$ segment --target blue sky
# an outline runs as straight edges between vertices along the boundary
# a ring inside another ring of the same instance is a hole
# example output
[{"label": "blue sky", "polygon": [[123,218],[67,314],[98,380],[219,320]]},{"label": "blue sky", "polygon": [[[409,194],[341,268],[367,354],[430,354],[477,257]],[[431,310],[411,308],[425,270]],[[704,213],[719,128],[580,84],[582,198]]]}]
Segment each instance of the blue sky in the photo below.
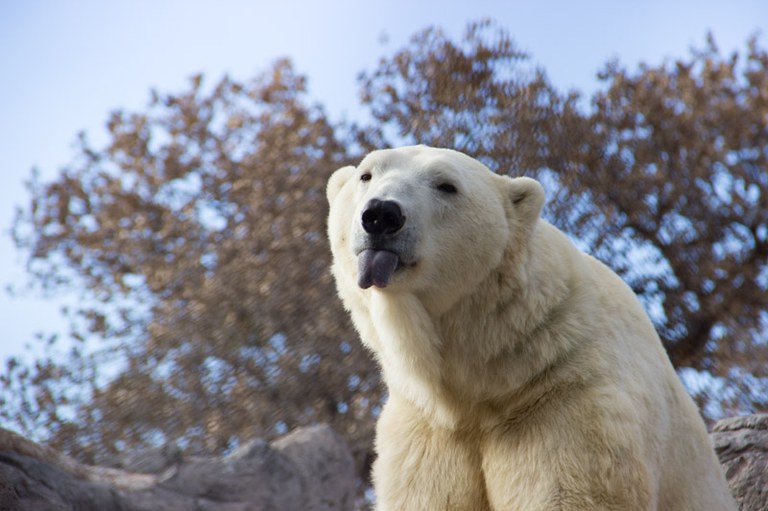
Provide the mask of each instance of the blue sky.
[{"label": "blue sky", "polygon": [[[609,59],[616,58],[632,69],[641,61],[657,65],[666,58],[686,57],[692,46],[702,47],[708,30],[713,33],[722,51],[745,50],[747,38],[768,25],[768,1],[758,0],[709,1],[543,1],[531,2],[476,0],[471,2],[394,0],[385,2],[338,1],[319,2],[299,1],[290,2],[163,0],[106,1],[90,0],[8,0],[0,3],[0,236],[0,287],[27,283],[22,254],[17,253],[8,235],[15,209],[29,200],[22,184],[35,166],[45,180],[53,179],[74,155],[72,146],[78,132],[85,131],[96,147],[105,141],[104,124],[110,111],[117,109],[140,110],[148,103],[150,90],[183,91],[191,75],[202,71],[212,82],[226,73],[238,80],[248,80],[279,57],[290,56],[299,71],[309,76],[310,97],[324,105],[333,119],[358,117],[356,77],[360,71],[373,68],[380,57],[401,48],[415,31],[436,24],[458,38],[468,21],[489,17],[496,19],[548,74],[552,82],[562,90],[573,88],[588,93],[597,87],[596,74]],[[67,333],[59,308],[68,298],[44,299],[34,292],[12,297],[0,289],[0,359],[21,354],[38,330]],[[764,47],[768,33],[759,39]]]}]

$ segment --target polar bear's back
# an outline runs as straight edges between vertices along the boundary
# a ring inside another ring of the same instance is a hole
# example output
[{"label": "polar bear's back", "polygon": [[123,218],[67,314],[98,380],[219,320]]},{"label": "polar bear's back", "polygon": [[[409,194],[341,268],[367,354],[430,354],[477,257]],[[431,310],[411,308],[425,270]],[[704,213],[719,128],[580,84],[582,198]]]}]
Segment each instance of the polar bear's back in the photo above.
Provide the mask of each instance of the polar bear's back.
[{"label": "polar bear's back", "polygon": [[614,373],[617,384],[622,388],[637,419],[641,425],[645,454],[654,467],[658,494],[658,510],[732,509],[732,500],[724,481],[720,465],[711,446],[711,441],[697,409],[681,382],[648,316],[633,291],[607,266],[590,256],[582,254],[593,275],[593,283],[600,301],[599,304],[615,331],[605,339],[616,343],[612,346],[617,364]]}]

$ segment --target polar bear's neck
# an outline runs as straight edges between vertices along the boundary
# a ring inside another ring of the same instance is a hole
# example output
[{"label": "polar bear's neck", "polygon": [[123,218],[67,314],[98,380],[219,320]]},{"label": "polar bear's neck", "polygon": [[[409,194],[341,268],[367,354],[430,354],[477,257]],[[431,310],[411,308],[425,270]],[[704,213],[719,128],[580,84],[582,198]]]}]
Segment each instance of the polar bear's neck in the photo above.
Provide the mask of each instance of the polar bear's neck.
[{"label": "polar bear's neck", "polygon": [[[450,384],[455,392],[463,392],[462,400],[483,401],[500,400],[506,402],[525,401],[530,382],[539,380],[542,373],[555,374],[558,360],[571,351],[584,339],[589,337],[589,321],[584,322],[580,312],[589,300],[590,286],[581,281],[582,276],[590,272],[584,268],[584,258],[566,236],[545,221],[540,220],[524,251],[510,247],[504,261],[486,280],[481,288],[440,318],[438,331],[443,332],[443,373],[451,375]],[[473,325],[472,330],[461,326],[467,324]]]},{"label": "polar bear's neck", "polygon": [[427,312],[420,300],[410,293],[389,294],[375,293],[371,300],[371,313],[377,336],[381,340],[378,353],[386,382],[391,393],[395,392],[417,405],[437,422],[449,427],[455,426],[459,418],[442,381],[443,362],[442,357],[442,339],[438,332],[434,321]]},{"label": "polar bear's neck", "polygon": [[434,316],[415,295],[407,293],[373,293],[370,304],[371,319],[380,343],[377,350],[390,393],[397,393],[415,404],[441,424],[450,427],[463,420],[457,410],[467,410],[467,401],[475,403],[500,399],[505,400],[523,391],[526,384],[554,363],[569,348],[570,336],[552,336],[550,322],[562,320],[557,311],[573,308],[571,302],[578,299],[572,279],[573,267],[581,258],[572,254],[575,250],[565,237],[543,221],[533,236],[528,252],[510,251],[502,265],[490,273],[477,292],[465,297],[441,316]]}]

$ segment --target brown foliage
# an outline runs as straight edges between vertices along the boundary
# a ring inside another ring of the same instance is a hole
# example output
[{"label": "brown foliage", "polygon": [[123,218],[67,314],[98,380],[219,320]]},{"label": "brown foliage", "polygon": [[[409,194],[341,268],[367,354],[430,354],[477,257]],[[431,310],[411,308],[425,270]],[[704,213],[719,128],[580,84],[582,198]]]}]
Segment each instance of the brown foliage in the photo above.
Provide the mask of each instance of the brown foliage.
[{"label": "brown foliage", "polygon": [[[600,193],[592,193],[605,214],[618,219],[611,227],[616,236],[633,240],[636,250],[646,251],[647,265],[661,267],[659,276],[651,278],[625,257],[624,264],[625,277],[644,295],[659,297],[664,311],[657,324],[675,366],[700,368],[724,377],[735,367],[758,376],[765,376],[767,286],[768,228],[768,55],[752,43],[745,62],[739,66],[738,57],[721,58],[711,38],[705,51],[696,53],[692,61],[657,67],[643,67],[634,75],[611,65],[602,76],[609,88],[594,98],[595,112],[591,117],[594,143],[604,150],[584,153],[584,187]],[[620,188],[605,183],[621,183]]]},{"label": "brown foliage", "polygon": [[[768,195],[768,55],[752,41],[744,63],[736,56],[722,58],[711,37],[705,50],[695,53],[691,61],[656,67],[644,66],[634,75],[612,64],[602,76],[609,88],[595,97],[590,145],[603,150],[583,152],[581,186],[591,190],[595,203],[606,217],[613,219],[610,238],[632,240],[627,250],[615,254],[608,238],[596,250],[612,262],[639,294],[662,311],[656,317],[658,329],[675,367],[697,369],[725,379],[738,392],[724,403],[731,412],[765,407],[768,349]],[[763,390],[751,396],[750,387]]]},{"label": "brown foliage", "polygon": [[113,113],[108,124],[111,140],[103,152],[81,146],[81,162],[68,168],[57,182],[33,188],[32,204],[17,222],[29,230],[17,240],[32,253],[32,267],[43,282],[61,275],[61,265],[78,276],[90,296],[80,312],[88,320],[83,337],[98,336],[120,353],[123,365],[104,386],[93,386],[93,397],[78,410],[77,422],[52,419],[53,443],[72,450],[128,447],[162,438],[182,438],[196,450],[222,451],[243,437],[268,436],[314,421],[328,422],[354,442],[367,442],[373,408],[381,398],[373,363],[355,344],[355,334],[338,304],[328,271],[329,253],[325,236],[325,182],[332,171],[348,162],[347,151],[320,109],[304,104],[304,81],[285,60],[247,86],[225,78],[207,93],[201,77],[193,78],[191,90],[180,95],[156,96],[147,114]]},{"label": "brown foliage", "polygon": [[768,114],[768,55],[752,39],[744,63],[736,55],[724,59],[710,37],[705,51],[695,52],[690,60],[655,67],[643,66],[633,74],[612,63],[600,76],[606,87],[593,97],[591,110],[586,114],[576,95],[561,96],[549,85],[543,72],[521,68],[525,61],[504,32],[487,35],[494,25],[486,23],[471,26],[466,39],[457,45],[435,29],[423,33],[364,80],[365,100],[371,105],[381,133],[394,132],[408,141],[457,148],[477,157],[499,173],[534,175],[548,184],[550,219],[580,242],[584,248],[612,266],[630,284],[649,310],[675,367],[701,371],[717,378],[718,393],[703,389],[697,397],[703,402],[715,400],[714,414],[763,409],[768,403],[768,335]]},{"label": "brown foliage", "polygon": [[53,444],[90,460],[102,453],[178,438],[191,451],[222,451],[253,435],[271,436],[304,423],[329,422],[352,441],[362,467],[370,448],[371,430],[382,395],[372,360],[363,352],[337,299],[328,273],[329,253],[325,238],[324,184],[331,171],[360,157],[352,151],[411,142],[456,148],[477,157],[499,173],[528,174],[544,180],[549,192],[548,216],[587,249],[617,270],[646,303],[675,365],[715,376],[718,391],[700,390],[698,398],[713,400],[724,411],[751,411],[766,408],[768,259],[768,57],[753,40],[745,60],[722,57],[712,43],[688,60],[629,72],[611,64],[601,76],[605,84],[587,107],[577,94],[561,95],[514,45],[506,33],[489,23],[472,24],[463,40],[455,43],[438,30],[428,29],[361,79],[363,101],[375,122],[361,130],[332,125],[320,107],[306,104],[304,80],[284,60],[248,85],[225,79],[208,90],[198,76],[187,93],[155,96],[146,113],[113,113],[108,124],[111,140],[103,150],[93,150],[83,138],[77,159],[52,183],[31,182],[32,204],[17,217],[16,244],[29,252],[32,275],[44,286],[85,289],[75,324],[74,338],[99,338],[105,347],[88,356],[78,347],[67,360],[47,359],[30,368],[11,359],[0,383],[17,397],[2,414],[28,431],[45,428]]}]

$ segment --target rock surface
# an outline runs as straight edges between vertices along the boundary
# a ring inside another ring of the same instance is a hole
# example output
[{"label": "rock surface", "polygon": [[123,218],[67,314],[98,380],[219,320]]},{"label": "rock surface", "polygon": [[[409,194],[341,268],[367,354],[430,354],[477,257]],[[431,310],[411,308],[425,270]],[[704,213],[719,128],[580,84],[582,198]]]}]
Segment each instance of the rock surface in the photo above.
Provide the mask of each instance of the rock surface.
[{"label": "rock surface", "polygon": [[[174,445],[132,454],[114,462],[115,468],[73,466],[70,460],[0,428],[0,510],[69,511],[190,511],[350,511],[354,508],[356,481],[353,457],[344,440],[326,425],[299,429],[271,443],[260,440],[252,440],[225,457],[184,457]],[[725,419],[715,424],[712,439],[734,495],[743,511],[768,511],[768,414]]]},{"label": "rock surface", "polygon": [[712,437],[716,452],[724,468],[731,490],[742,511],[768,511],[768,413],[720,420],[713,428]]},{"label": "rock surface", "polygon": [[[226,457],[198,457],[182,459],[180,453],[171,447],[128,457],[122,465],[126,469],[154,472],[153,479],[108,468],[109,481],[95,482],[75,477],[61,463],[28,448],[9,450],[7,445],[0,449],[0,510],[62,511],[66,510],[99,511],[185,511],[189,510],[212,511],[352,511],[354,504],[356,481],[352,455],[344,440],[327,426],[315,426],[298,430],[270,444],[261,440],[250,441]],[[85,472],[99,471],[99,468],[90,467]]]}]

